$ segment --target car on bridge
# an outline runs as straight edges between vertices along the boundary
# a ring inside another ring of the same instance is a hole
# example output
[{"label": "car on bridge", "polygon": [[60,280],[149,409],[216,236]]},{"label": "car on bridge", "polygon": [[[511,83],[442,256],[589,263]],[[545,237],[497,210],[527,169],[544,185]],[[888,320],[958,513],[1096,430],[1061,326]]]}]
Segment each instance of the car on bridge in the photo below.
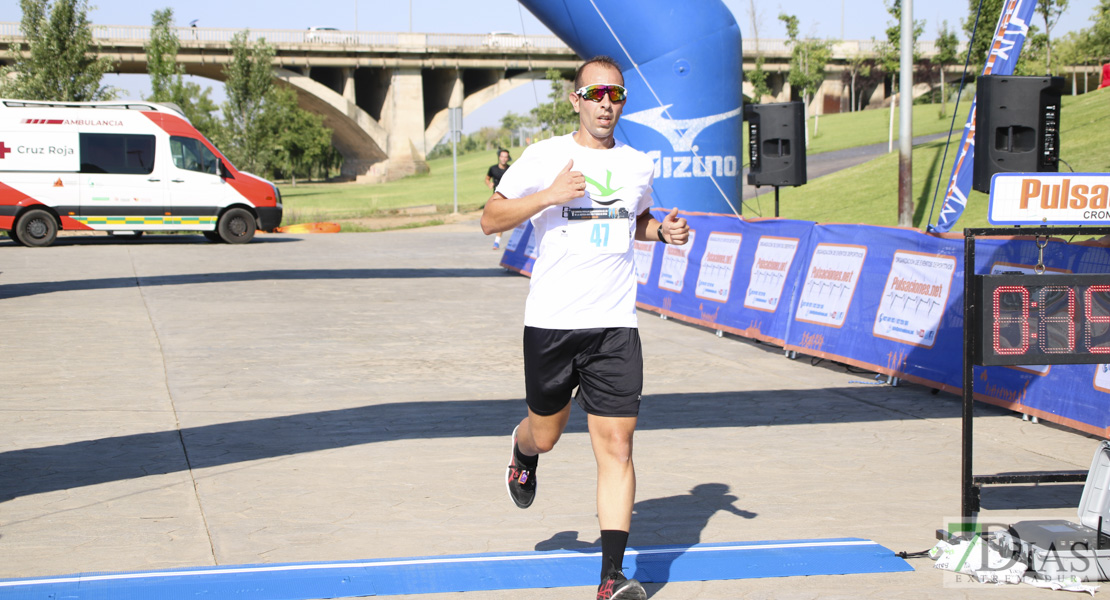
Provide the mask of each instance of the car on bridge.
[{"label": "car on bridge", "polygon": [[281,222],[283,209],[280,192],[274,183],[235,168],[225,156],[189,123],[174,105],[135,101],[97,102],[52,102],[0,99],[0,226],[16,244],[35,247],[51,246],[60,230],[104,231],[124,238],[137,238],[147,231],[201,231],[210,242],[249,243],[257,230],[273,231]]},{"label": "car on bridge", "polygon": [[512,49],[528,47],[532,45],[530,39],[524,36],[509,32],[492,32],[487,35],[485,45],[496,48],[508,48]]},{"label": "car on bridge", "polygon": [[332,44],[353,45],[357,43],[357,37],[353,34],[349,32],[345,32],[333,27],[309,27],[306,32],[305,37],[305,42],[312,44]]}]

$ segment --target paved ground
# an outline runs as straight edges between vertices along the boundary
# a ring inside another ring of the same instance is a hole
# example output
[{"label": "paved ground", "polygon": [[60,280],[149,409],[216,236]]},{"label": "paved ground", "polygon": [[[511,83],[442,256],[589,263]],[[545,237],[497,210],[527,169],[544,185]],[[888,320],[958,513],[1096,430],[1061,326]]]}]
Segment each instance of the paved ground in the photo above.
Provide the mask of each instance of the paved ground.
[{"label": "paved ground", "polygon": [[[0,578],[266,562],[316,561],[566,548],[596,541],[592,460],[580,411],[556,451],[543,458],[541,496],[527,512],[514,508],[506,496],[503,479],[509,431],[523,413],[520,338],[527,279],[504,271],[474,222],[392,233],[262,237],[246,246],[208,244],[199,236],[150,236],[131,244],[100,237],[64,237],[51,249],[27,249],[0,240],[0,352],[4,385],[0,397]],[[641,314],[647,366],[646,394],[636,448],[639,488],[631,545],[845,537],[870,538],[897,552],[929,549],[934,530],[959,511],[959,399],[907,384],[894,389],[836,364],[786,359],[780,350]],[[654,584],[648,588],[653,600],[750,598],[1048,598],[1055,593],[1027,588],[950,588],[928,559],[913,559],[914,573]],[[1092,438],[983,407],[978,420],[976,472],[1087,468],[1097,442]],[[984,515],[1074,517],[1080,486],[987,488]],[[552,599],[593,598],[592,587],[412,598]]]}]

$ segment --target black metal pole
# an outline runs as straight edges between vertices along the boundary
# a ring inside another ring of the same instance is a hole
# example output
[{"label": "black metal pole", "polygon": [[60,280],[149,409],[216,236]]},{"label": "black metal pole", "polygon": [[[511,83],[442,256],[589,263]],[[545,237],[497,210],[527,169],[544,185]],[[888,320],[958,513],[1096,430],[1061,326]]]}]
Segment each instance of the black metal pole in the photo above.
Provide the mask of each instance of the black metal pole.
[{"label": "black metal pole", "polygon": [[965,228],[964,313],[963,366],[962,438],[961,483],[962,488],[961,515],[965,518],[971,518],[978,510],[975,494],[973,478],[973,383],[973,356],[974,330],[978,325],[976,317],[976,304],[974,296],[975,260],[975,234]]},{"label": "black metal pole", "polygon": [[774,186],[775,200],[775,218],[779,217],[779,186]]}]

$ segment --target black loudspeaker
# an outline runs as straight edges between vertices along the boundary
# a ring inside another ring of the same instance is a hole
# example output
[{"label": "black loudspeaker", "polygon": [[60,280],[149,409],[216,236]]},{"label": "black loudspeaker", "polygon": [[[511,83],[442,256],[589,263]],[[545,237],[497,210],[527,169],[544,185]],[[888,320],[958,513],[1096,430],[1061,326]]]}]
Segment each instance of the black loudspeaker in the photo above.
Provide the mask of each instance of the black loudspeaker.
[{"label": "black loudspeaker", "polygon": [[748,123],[749,133],[749,170],[747,180],[749,185],[800,186],[807,182],[806,157],[804,134],[804,109],[802,101],[787,103],[757,104],[745,105],[745,119]]},{"label": "black loudspeaker", "polygon": [[994,76],[981,76],[977,81],[975,146],[973,172],[973,189],[989,194],[992,174],[1002,172],[1058,172],[1060,107],[1064,84],[1063,77],[1035,76]]}]

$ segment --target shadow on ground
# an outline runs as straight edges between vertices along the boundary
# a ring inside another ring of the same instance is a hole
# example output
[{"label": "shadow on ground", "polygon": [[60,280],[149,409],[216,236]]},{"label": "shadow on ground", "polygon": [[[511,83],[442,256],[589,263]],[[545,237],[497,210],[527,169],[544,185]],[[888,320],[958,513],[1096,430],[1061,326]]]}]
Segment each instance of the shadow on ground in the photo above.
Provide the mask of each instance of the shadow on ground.
[{"label": "shadow on ground", "polygon": [[[381,404],[271,417],[156,432],[124,435],[0,453],[0,502],[28,495],[194,469],[199,469],[350,446],[401,440],[507,436],[522,415],[522,400],[514,400],[430,401]],[[884,387],[877,387],[658,395],[645,397],[638,430],[658,430],[785,425],[805,423],[860,423],[919,418],[957,418],[960,410],[959,402],[931,402],[890,401]],[[581,433],[587,431],[583,412],[575,410],[566,431]]]},{"label": "shadow on ground", "polygon": [[[665,527],[676,541],[673,545],[683,550],[700,543],[701,534],[716,513],[723,511],[744,519],[755,519],[758,514],[737,508],[734,504],[740,499],[728,493],[731,489],[724,483],[704,483],[696,486],[686,494],[642,500],[635,504],[631,530],[630,546],[636,547],[635,535],[636,531],[653,531]],[[600,552],[601,537],[593,541],[579,540],[577,531],[562,531],[537,544],[534,549],[538,551],[563,550],[582,552]],[[648,589],[655,592],[662,588],[670,578],[671,565],[682,553],[659,555],[665,559],[652,561],[650,578],[645,573],[629,574],[629,577],[640,578],[644,583],[655,582]]]},{"label": "shadow on ground", "polygon": [[401,268],[373,269],[286,269],[217,273],[107,278],[8,284],[0,286],[0,299],[6,299],[61,292],[161,286],[189,285],[216,283],[293,280],[339,280],[445,278],[475,278],[502,277],[509,272],[502,268],[429,268],[423,269]]}]

